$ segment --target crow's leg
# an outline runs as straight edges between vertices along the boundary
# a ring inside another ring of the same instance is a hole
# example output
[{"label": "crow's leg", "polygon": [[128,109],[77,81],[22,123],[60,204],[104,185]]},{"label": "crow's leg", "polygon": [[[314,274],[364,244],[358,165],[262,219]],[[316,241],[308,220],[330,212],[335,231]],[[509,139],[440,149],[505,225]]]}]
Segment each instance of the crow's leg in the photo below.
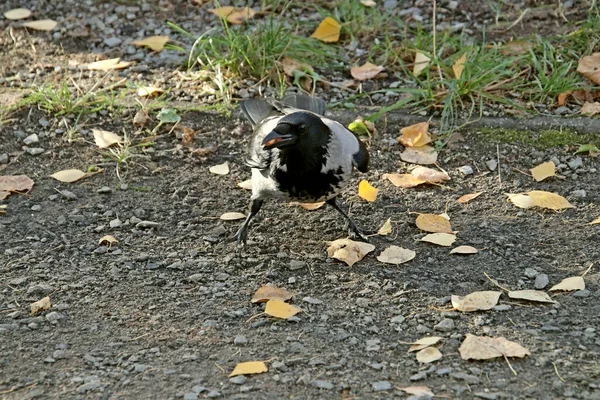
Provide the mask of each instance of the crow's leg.
[{"label": "crow's leg", "polygon": [[351,217],[350,217],[341,209],[337,203],[335,196],[334,198],[328,200],[325,202],[338,211],[345,219],[348,222],[349,230],[351,230],[355,237],[357,237],[364,241],[368,241],[367,236],[363,232],[356,224]]},{"label": "crow's leg", "polygon": [[243,244],[244,248],[246,246],[247,236],[248,227],[251,220],[259,211],[264,201],[260,199],[256,199],[252,201],[250,212],[246,218],[244,222],[237,232],[233,237],[236,241],[238,246]]}]

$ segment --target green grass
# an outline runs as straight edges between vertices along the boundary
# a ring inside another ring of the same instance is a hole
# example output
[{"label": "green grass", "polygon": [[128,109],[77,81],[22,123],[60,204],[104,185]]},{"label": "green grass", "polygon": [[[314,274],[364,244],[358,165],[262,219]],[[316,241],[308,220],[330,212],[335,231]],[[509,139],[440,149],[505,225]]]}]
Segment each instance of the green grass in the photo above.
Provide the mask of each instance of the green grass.
[{"label": "green grass", "polygon": [[504,143],[523,144],[532,146],[542,150],[552,148],[565,147],[563,146],[575,147],[583,143],[588,143],[593,145],[600,146],[600,139],[597,135],[579,134],[572,130],[566,129],[561,129],[543,130],[536,132],[512,129],[501,129],[485,128],[481,130],[482,136],[487,141]]}]

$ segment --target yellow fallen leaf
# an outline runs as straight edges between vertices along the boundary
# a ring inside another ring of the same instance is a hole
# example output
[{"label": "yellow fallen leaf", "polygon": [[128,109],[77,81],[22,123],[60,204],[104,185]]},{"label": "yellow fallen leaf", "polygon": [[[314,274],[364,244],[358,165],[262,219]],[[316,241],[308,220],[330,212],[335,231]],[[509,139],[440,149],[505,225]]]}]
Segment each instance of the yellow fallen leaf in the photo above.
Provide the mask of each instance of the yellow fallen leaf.
[{"label": "yellow fallen leaf", "polygon": [[398,174],[394,173],[392,174],[384,174],[384,178],[388,179],[392,184],[398,187],[407,188],[411,188],[427,182],[420,179],[415,178],[412,174]]},{"label": "yellow fallen leaf", "polygon": [[226,221],[235,220],[245,219],[246,217],[246,215],[242,213],[236,212],[225,212],[227,213],[223,213],[219,218],[222,220],[228,220]]},{"label": "yellow fallen leaf", "polygon": [[110,235],[106,235],[99,239],[98,245],[107,245],[111,248],[113,244],[118,244],[119,242],[114,236]]},{"label": "yellow fallen leaf", "polygon": [[431,346],[437,343],[441,340],[442,340],[442,337],[435,336],[432,336],[428,337],[423,337],[412,343],[412,345],[408,350],[408,352],[411,352],[418,351]]},{"label": "yellow fallen leaf", "polygon": [[423,397],[427,398],[430,397],[434,397],[434,393],[426,386],[408,386],[410,387],[398,388],[408,394],[410,394],[419,397]]},{"label": "yellow fallen leaf", "polygon": [[390,234],[392,231],[391,219],[389,218],[388,218],[379,230],[377,234],[383,236]]},{"label": "yellow fallen leaf", "polygon": [[367,80],[374,78],[381,72],[386,69],[384,67],[375,65],[367,61],[366,63],[359,67],[356,66],[351,68],[350,73],[353,78],[360,81]]},{"label": "yellow fallen leaf", "polygon": [[437,162],[437,158],[438,154],[436,150],[432,147],[428,145],[423,146],[415,147],[407,147],[404,151],[400,156],[403,161],[410,163],[425,165],[433,164]]},{"label": "yellow fallen leaf", "polygon": [[429,183],[435,184],[443,181],[450,180],[449,175],[444,171],[440,171],[425,167],[420,166],[411,171],[411,175],[415,177],[418,180],[423,180]]},{"label": "yellow fallen leaf", "polygon": [[35,302],[30,304],[31,310],[31,315],[35,315],[43,311],[47,310],[51,308],[51,303],[50,298],[47,296]]},{"label": "yellow fallen leaf", "polygon": [[508,196],[508,200],[514,204],[516,206],[520,208],[526,209],[534,207],[535,205],[532,198],[526,194],[516,194],[504,193]]},{"label": "yellow fallen leaf", "polygon": [[532,200],[534,205],[540,207],[550,209],[557,211],[569,208],[575,208],[565,198],[555,193],[544,191],[531,191],[527,193]]},{"label": "yellow fallen leaf", "polygon": [[464,65],[466,62],[466,53],[465,53],[453,64],[452,68],[454,75],[456,79],[460,79],[464,69]]},{"label": "yellow fallen leaf", "polygon": [[374,7],[376,6],[376,2],[373,0],[360,0],[360,3],[365,6],[368,7]]},{"label": "yellow fallen leaf", "polygon": [[379,256],[377,256],[377,260],[384,263],[394,264],[398,265],[409,261],[415,258],[416,252],[412,250],[393,245],[381,252]]},{"label": "yellow fallen leaf", "polygon": [[92,131],[96,145],[102,149],[107,148],[115,144],[123,143],[123,138],[120,136],[112,132],[98,129],[92,128]]},{"label": "yellow fallen leaf", "polygon": [[443,246],[450,246],[456,241],[456,237],[454,234],[444,233],[433,233],[427,235],[420,239],[420,241],[426,242]]},{"label": "yellow fallen leaf", "polygon": [[461,204],[464,204],[480,196],[483,192],[478,192],[476,193],[466,194],[457,199],[457,202]]},{"label": "yellow fallen leaf", "polygon": [[600,86],[600,53],[594,53],[589,56],[585,56],[581,58],[578,64],[577,71],[578,72],[583,75],[591,81]]},{"label": "yellow fallen leaf", "polygon": [[427,232],[438,233],[446,233],[451,234],[453,233],[450,222],[442,216],[434,214],[420,214],[416,219],[415,223],[418,228],[422,230]]},{"label": "yellow fallen leaf", "polygon": [[298,313],[303,310],[299,308],[279,300],[268,300],[265,309],[265,313],[271,316],[283,319],[286,319]]},{"label": "yellow fallen leaf", "polygon": [[154,86],[142,86],[137,90],[137,95],[141,97],[151,97],[155,95],[160,94],[164,92],[164,90]]},{"label": "yellow fallen leaf", "polygon": [[370,202],[374,202],[376,200],[379,190],[370,185],[370,183],[366,180],[361,180],[359,184],[358,191],[358,195],[365,200]]},{"label": "yellow fallen leaf", "polygon": [[418,147],[423,146],[431,142],[432,140],[428,132],[429,124],[428,122],[422,122],[400,129],[401,135],[397,140],[402,144],[407,147]]},{"label": "yellow fallen leaf", "polygon": [[548,290],[552,291],[566,291],[585,290],[585,282],[582,276],[576,276],[574,277],[569,277],[562,280],[559,284],[555,285]]},{"label": "yellow fallen leaf", "polygon": [[344,262],[349,266],[350,266],[363,259],[366,255],[374,250],[375,246],[369,243],[359,242],[348,239],[338,239],[329,243],[327,250],[328,256]]},{"label": "yellow fallen leaf", "polygon": [[2,200],[9,196],[11,192],[19,192],[28,191],[32,189],[34,182],[32,179],[25,175],[0,175],[0,200]]},{"label": "yellow fallen leaf", "polygon": [[239,187],[248,190],[252,190],[252,182],[249,178],[248,180],[243,181],[239,183],[238,184]]},{"label": "yellow fallen leaf", "polygon": [[86,177],[86,173],[80,170],[76,169],[69,169],[65,170],[61,170],[49,176],[61,182],[70,183],[74,182],[84,177]]},{"label": "yellow fallen leaf", "polygon": [[509,298],[514,299],[524,300],[536,302],[555,303],[548,295],[548,294],[542,291],[534,290],[519,290],[515,291],[509,291],[507,294]]},{"label": "yellow fallen leaf", "polygon": [[476,360],[486,360],[504,356],[509,357],[517,357],[521,358],[531,354],[526,348],[517,343],[506,340],[504,337],[496,337],[498,338],[476,336],[468,333],[463,342],[459,348],[459,352],[462,359],[467,360],[473,359]]},{"label": "yellow fallen leaf", "polygon": [[284,302],[290,299],[294,296],[294,293],[278,287],[270,286],[265,285],[260,287],[254,294],[250,302],[254,303],[265,302],[269,300],[276,300]]},{"label": "yellow fallen leaf", "polygon": [[310,37],[314,38],[327,43],[333,43],[338,42],[341,30],[341,26],[334,18],[330,17],[326,17],[319,25]]},{"label": "yellow fallen leaf", "polygon": [[32,13],[29,9],[23,8],[19,8],[15,9],[9,10],[4,13],[5,18],[9,19],[10,20],[17,20],[24,19],[30,17]]},{"label": "yellow fallen leaf", "polygon": [[224,163],[220,164],[210,167],[209,170],[211,173],[219,175],[227,175],[229,172],[229,168],[228,161]]},{"label": "yellow fallen leaf", "polygon": [[102,60],[88,64],[87,67],[90,70],[98,70],[103,71],[123,69],[133,64],[133,62],[127,61],[120,61],[120,58],[114,58],[112,59]]},{"label": "yellow fallen leaf", "polygon": [[462,245],[455,248],[450,251],[450,254],[474,254],[478,252],[479,251],[475,248],[471,246],[466,245]]},{"label": "yellow fallen leaf", "polygon": [[229,23],[239,25],[244,23],[245,21],[254,17],[257,12],[248,7],[242,7],[238,8],[230,6],[223,6],[216,9],[209,9],[208,11],[219,17],[226,19]]},{"label": "yellow fallen leaf", "polygon": [[556,171],[554,162],[548,161],[537,166],[529,170],[534,178],[537,182],[539,182],[549,177],[556,176]]},{"label": "yellow fallen leaf", "polygon": [[423,363],[430,363],[434,361],[438,360],[442,358],[442,353],[437,348],[433,347],[428,347],[421,350],[416,354],[416,358],[418,362]]},{"label": "yellow fallen leaf", "polygon": [[309,211],[313,211],[318,209],[325,205],[325,203],[323,200],[322,202],[310,203],[293,203],[294,205],[298,205],[304,209]]},{"label": "yellow fallen leaf", "polygon": [[147,47],[154,51],[161,51],[169,40],[169,36],[152,36],[147,38],[139,40],[133,41],[130,43],[133,45],[143,47]]},{"label": "yellow fallen leaf", "polygon": [[493,308],[497,303],[502,293],[498,291],[477,291],[464,296],[451,295],[451,300],[453,307],[459,311],[466,312],[471,312],[481,310],[488,310]]},{"label": "yellow fallen leaf", "polygon": [[242,375],[257,374],[261,373],[268,372],[268,369],[265,363],[261,361],[252,361],[250,362],[246,362],[238,363],[234,369],[230,374],[229,377],[232,377],[238,375]]},{"label": "yellow fallen leaf", "polygon": [[600,224],[600,217],[599,217],[595,219],[589,223],[587,223],[591,225],[596,224]]},{"label": "yellow fallen leaf", "polygon": [[416,52],[413,69],[413,75],[418,76],[421,72],[429,67],[429,63],[431,60],[429,57],[420,52]]},{"label": "yellow fallen leaf", "polygon": [[55,28],[58,23],[55,21],[51,19],[46,19],[42,20],[23,22],[22,26],[33,29],[37,30],[46,31],[51,31]]}]

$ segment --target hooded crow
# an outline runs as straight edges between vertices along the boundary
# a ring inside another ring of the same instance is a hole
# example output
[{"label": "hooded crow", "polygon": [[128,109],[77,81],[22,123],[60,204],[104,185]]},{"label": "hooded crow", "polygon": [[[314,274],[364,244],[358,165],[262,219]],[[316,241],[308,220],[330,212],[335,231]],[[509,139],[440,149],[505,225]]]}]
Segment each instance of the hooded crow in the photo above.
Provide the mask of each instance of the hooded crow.
[{"label": "hooded crow", "polygon": [[252,218],[258,213],[265,199],[271,198],[298,201],[307,203],[325,201],[339,212],[347,220],[350,230],[357,236],[366,240],[364,235],[354,222],[336,203],[336,197],[351,177],[354,167],[363,172],[367,171],[369,160],[369,154],[364,144],[351,132],[338,122],[325,117],[326,104],[322,99],[301,95],[290,95],[280,101],[272,99],[255,99],[242,101],[240,106],[242,111],[254,127],[254,133],[250,143],[246,163],[252,170],[252,200],[250,212],[234,238],[238,244],[246,244],[248,226]]}]

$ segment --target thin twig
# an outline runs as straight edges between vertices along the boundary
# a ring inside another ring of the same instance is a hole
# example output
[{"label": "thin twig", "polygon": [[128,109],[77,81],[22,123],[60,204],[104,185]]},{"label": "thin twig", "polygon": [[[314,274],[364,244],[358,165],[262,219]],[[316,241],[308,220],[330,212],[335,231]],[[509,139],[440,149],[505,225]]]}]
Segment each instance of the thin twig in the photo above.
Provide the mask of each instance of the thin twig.
[{"label": "thin twig", "polygon": [[508,31],[514,27],[522,21],[524,17],[530,10],[530,8],[526,8],[516,20],[510,25],[505,29],[503,30],[504,32]]},{"label": "thin twig", "polygon": [[556,374],[559,379],[563,382],[565,382],[565,379],[563,378],[562,377],[559,373],[556,365],[553,361],[552,364],[554,368]]},{"label": "thin twig", "polygon": [[510,289],[508,289],[500,285],[497,281],[493,279],[485,272],[484,273],[485,277],[496,286],[501,289],[507,292],[510,292]]},{"label": "thin twig", "polygon": [[507,357],[506,354],[503,354],[504,358],[506,361],[510,369],[516,377],[518,375],[516,371],[514,370]]},{"label": "thin twig", "polygon": [[582,277],[584,277],[591,269],[594,264],[593,261],[588,268],[581,276]]},{"label": "thin twig", "polygon": [[222,373],[226,373],[225,369],[220,366],[217,362],[213,363],[220,369]]},{"label": "thin twig", "polygon": [[151,333],[149,332],[144,334],[143,334],[134,338],[127,340],[130,341],[134,341],[146,336],[147,336]]},{"label": "thin twig", "polygon": [[502,183],[501,174],[500,169],[501,171],[500,159],[499,146],[497,143],[497,161],[498,177],[499,183]]}]

